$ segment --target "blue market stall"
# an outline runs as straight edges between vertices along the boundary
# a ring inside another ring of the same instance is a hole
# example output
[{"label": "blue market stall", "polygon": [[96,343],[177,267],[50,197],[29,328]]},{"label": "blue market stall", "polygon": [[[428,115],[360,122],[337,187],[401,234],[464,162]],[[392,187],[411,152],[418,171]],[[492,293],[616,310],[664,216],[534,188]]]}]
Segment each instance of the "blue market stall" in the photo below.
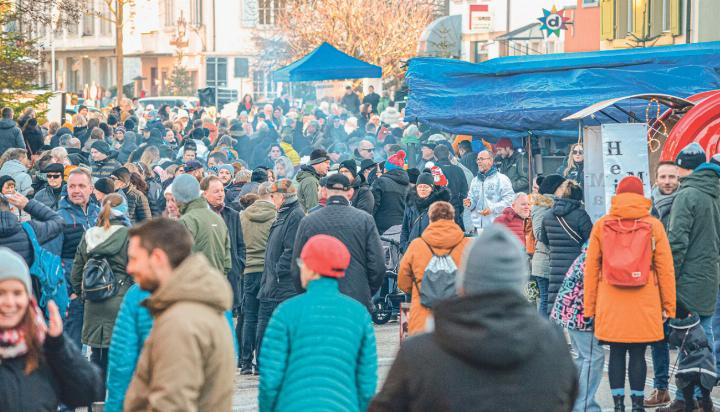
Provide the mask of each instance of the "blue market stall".
[{"label": "blue market stall", "polygon": [[383,70],[378,66],[370,64],[346,54],[325,42],[314,50],[300,59],[278,70],[273,73],[273,80],[277,82],[298,82],[353,79],[366,78],[380,78]]}]

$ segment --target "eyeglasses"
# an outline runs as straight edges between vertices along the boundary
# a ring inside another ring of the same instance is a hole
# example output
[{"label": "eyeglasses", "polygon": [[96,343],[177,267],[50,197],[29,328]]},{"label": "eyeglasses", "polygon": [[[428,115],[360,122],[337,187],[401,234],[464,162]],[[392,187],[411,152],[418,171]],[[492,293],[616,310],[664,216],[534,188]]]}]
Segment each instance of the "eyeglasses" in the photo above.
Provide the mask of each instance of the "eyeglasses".
[{"label": "eyeglasses", "polygon": [[62,177],[62,174],[48,174],[46,175],[48,179],[57,179]]},{"label": "eyeglasses", "polygon": [[372,148],[368,148],[360,149],[361,150],[370,152],[376,149],[375,148],[375,147],[370,147]]},{"label": "eyeglasses", "polygon": [[490,157],[478,157],[477,160],[480,161],[485,161],[492,160],[492,158]]},{"label": "eyeglasses", "polygon": [[572,153],[574,155],[581,155],[585,153],[581,150],[573,150]]}]

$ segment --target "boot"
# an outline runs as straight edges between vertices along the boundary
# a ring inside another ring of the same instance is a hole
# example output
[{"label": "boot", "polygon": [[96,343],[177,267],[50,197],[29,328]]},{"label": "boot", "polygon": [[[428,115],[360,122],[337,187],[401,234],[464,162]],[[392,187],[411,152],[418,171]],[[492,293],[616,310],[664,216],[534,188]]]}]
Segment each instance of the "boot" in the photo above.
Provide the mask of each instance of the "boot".
[{"label": "boot", "polygon": [[643,403],[644,401],[644,397],[642,396],[631,396],[632,408],[632,412],[644,412],[645,410]]},{"label": "boot", "polygon": [[700,404],[698,409],[696,409],[697,411],[706,412],[712,412],[716,411],[716,410],[713,405],[712,399],[708,397],[709,398],[704,398],[698,402]]},{"label": "boot", "polygon": [[[676,399],[668,406],[656,409],[656,412],[686,412],[686,401]],[[697,405],[693,399],[691,406],[691,410],[697,408]]]},{"label": "boot", "polygon": [[644,406],[647,408],[656,408],[668,405],[671,401],[670,395],[668,390],[654,389],[648,397],[644,401]]},{"label": "boot", "polygon": [[616,396],[613,396],[614,406],[614,412],[623,412],[625,411],[624,400],[624,396],[618,396],[620,395]]}]

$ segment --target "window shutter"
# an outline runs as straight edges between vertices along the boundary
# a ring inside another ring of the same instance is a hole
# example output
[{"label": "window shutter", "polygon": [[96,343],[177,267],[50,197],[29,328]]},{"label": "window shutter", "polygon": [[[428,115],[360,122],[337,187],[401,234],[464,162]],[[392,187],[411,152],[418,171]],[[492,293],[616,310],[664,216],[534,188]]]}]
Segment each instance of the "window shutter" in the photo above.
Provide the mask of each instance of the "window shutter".
[{"label": "window shutter", "polygon": [[638,37],[648,36],[648,31],[646,27],[647,26],[648,16],[650,13],[649,7],[648,0],[627,0],[632,2],[633,12],[632,20],[633,26],[629,31],[633,33]]},{"label": "window shutter", "polygon": [[681,0],[670,0],[670,30],[673,36],[679,36],[681,33]]},{"label": "window shutter", "polygon": [[615,35],[615,0],[601,0],[601,38],[606,40],[610,40],[614,39]]}]

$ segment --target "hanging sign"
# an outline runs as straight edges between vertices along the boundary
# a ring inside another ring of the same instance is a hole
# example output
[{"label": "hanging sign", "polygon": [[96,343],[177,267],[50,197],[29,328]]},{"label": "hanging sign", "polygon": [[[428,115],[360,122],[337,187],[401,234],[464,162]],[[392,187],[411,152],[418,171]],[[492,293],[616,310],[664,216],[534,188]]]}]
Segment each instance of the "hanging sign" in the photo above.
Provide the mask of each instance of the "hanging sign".
[{"label": "hanging sign", "polygon": [[551,10],[543,9],[544,16],[537,19],[542,23],[540,30],[542,31],[546,31],[546,36],[548,37],[553,34],[560,38],[561,30],[567,30],[567,24],[570,20],[570,18],[564,16],[565,9],[558,11],[554,5]]}]

